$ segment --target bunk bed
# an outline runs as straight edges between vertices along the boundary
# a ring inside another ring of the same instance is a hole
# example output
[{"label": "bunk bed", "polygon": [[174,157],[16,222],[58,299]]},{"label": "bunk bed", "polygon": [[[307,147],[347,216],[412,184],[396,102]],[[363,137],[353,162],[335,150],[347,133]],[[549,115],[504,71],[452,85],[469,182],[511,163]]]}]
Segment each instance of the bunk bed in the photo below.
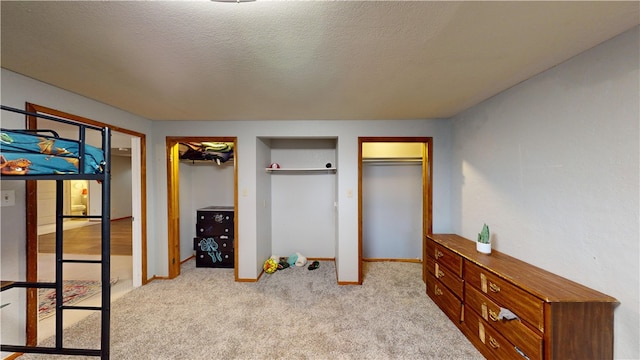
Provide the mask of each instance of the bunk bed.
[{"label": "bunk bed", "polygon": [[[110,189],[111,130],[107,127],[99,127],[43,114],[29,112],[1,105],[2,114],[14,113],[25,115],[27,119],[44,119],[71,126],[77,133],[77,138],[61,138],[55,130],[29,129],[0,129],[0,177],[1,181],[26,180],[49,180],[56,181],[56,230],[55,235],[56,249],[55,282],[2,281],[1,291],[17,288],[35,289],[42,288],[51,288],[56,290],[55,336],[55,345],[51,347],[32,345],[0,345],[0,350],[4,352],[94,356],[99,356],[103,359],[109,359],[110,331]],[[101,266],[101,306],[73,306],[63,304],[63,268],[65,263],[93,263]],[[99,260],[85,260],[65,258],[63,248],[63,220],[72,218],[101,219],[101,255]],[[100,349],[93,349],[64,347],[63,310],[80,310],[99,311],[101,315],[100,332]],[[100,215],[70,215],[64,213],[64,180],[95,180],[101,183],[102,202]],[[102,144],[100,148],[89,145],[87,130],[100,132]]]}]

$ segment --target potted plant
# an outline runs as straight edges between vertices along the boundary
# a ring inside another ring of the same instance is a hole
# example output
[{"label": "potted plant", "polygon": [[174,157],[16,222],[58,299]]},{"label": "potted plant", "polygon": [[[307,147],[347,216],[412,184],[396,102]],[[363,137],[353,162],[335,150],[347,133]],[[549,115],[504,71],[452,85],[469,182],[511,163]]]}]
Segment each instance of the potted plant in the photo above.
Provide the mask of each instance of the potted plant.
[{"label": "potted plant", "polygon": [[477,251],[481,253],[488,254],[492,253],[491,252],[491,247],[489,227],[485,224],[484,225],[482,229],[482,230],[478,235],[478,239],[476,245]]}]

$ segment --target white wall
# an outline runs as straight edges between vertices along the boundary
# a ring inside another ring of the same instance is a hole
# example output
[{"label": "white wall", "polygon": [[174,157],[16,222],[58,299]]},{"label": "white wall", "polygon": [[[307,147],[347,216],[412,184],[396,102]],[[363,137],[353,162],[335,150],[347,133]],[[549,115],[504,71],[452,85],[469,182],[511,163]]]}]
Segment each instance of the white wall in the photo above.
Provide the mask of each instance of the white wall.
[{"label": "white wall", "polygon": [[272,230],[272,255],[287,256],[299,252],[306,257],[323,258],[335,258],[335,221],[334,217],[335,187],[335,174],[319,173],[298,174],[274,173],[272,177],[272,200],[271,204]]},{"label": "white wall", "polygon": [[[121,156],[112,156],[112,166],[111,170],[112,174],[112,180],[111,185],[112,189],[111,204],[111,219],[117,219],[124,218],[132,216],[132,187],[131,182],[132,180],[131,157]],[[93,201],[89,198],[90,203],[97,203],[96,206],[100,206],[100,201]]]},{"label": "white wall", "polygon": [[[271,184],[272,176],[265,172],[265,164],[271,164],[271,140],[256,138],[256,148],[255,152],[256,156],[254,177],[256,184],[256,206],[255,214],[256,222],[255,233],[250,234],[255,236],[256,242],[255,246],[256,260],[265,259],[269,257],[273,254],[272,247],[272,224],[271,207],[266,204],[271,204],[272,198]],[[246,237],[249,233],[245,232],[246,227],[239,228],[239,233],[236,239]],[[241,188],[239,196],[246,197],[245,188]],[[242,248],[248,248],[244,244]],[[243,156],[246,153],[242,152]]]},{"label": "white wall", "polygon": [[637,28],[617,37],[476,106],[453,119],[452,195],[452,231],[474,240],[485,222],[491,227],[496,249],[617,298],[621,303],[615,310],[615,357],[619,359],[640,359],[639,234],[639,32]]},{"label": "white wall", "polygon": [[[151,122],[145,119],[95,101],[20,75],[2,68],[0,75],[1,87],[0,103],[7,106],[24,109],[25,101],[99,121],[146,134],[150,133]],[[0,188],[15,190],[16,206],[1,208],[0,249],[1,257],[0,268],[3,279],[19,280],[24,281],[26,274],[25,252],[26,232],[26,220],[25,182],[3,179],[0,183]],[[10,307],[4,308],[0,336],[4,343],[24,343],[25,302],[24,291],[17,289],[0,293],[2,303],[11,302]],[[1,118],[3,128],[21,128],[25,126],[24,116],[3,111]],[[156,227],[148,226],[148,239],[154,239]],[[153,276],[157,265],[153,261],[149,263],[149,273]],[[154,253],[154,243],[150,240],[149,251],[152,260]],[[146,171],[153,173],[152,163],[148,162]],[[153,196],[148,196],[150,200],[148,208],[153,208]],[[148,186],[149,194],[153,192],[153,186]],[[151,146],[149,146],[146,153],[151,154]],[[7,313],[12,314],[5,319]]]},{"label": "white wall", "polygon": [[212,206],[234,206],[234,168],[233,159],[218,166],[213,162],[201,162],[196,165],[187,165],[191,171],[191,175],[189,185],[192,189],[193,215],[195,221],[195,210],[203,207]]},{"label": "white wall", "polygon": [[[26,239],[26,229],[24,207],[25,189],[24,182],[12,181],[0,181],[0,190],[13,190],[15,194],[16,205],[12,207],[0,207],[0,254],[2,258],[0,265],[0,273],[2,280],[26,280],[26,264],[24,260],[26,256],[25,242],[19,239]],[[26,290],[14,288],[0,293],[0,304],[10,304],[2,309],[2,320],[0,324],[0,338],[3,344],[24,344],[25,339],[26,307]],[[2,352],[0,358],[4,358],[10,353]],[[3,127],[6,124],[3,118]],[[21,207],[23,211],[17,211]]]},{"label": "white wall", "polygon": [[55,224],[56,220],[56,216],[55,212],[56,206],[56,181],[37,181],[37,196],[38,200],[37,209],[37,222],[38,226],[51,224]]}]

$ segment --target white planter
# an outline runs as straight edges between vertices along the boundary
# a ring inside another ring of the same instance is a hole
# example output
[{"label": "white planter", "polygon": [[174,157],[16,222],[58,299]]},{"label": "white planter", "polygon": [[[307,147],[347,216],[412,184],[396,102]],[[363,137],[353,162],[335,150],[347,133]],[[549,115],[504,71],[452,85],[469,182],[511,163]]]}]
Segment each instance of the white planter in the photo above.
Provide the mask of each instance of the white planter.
[{"label": "white planter", "polygon": [[491,244],[476,242],[476,247],[478,252],[486,254],[490,254],[491,252]]}]

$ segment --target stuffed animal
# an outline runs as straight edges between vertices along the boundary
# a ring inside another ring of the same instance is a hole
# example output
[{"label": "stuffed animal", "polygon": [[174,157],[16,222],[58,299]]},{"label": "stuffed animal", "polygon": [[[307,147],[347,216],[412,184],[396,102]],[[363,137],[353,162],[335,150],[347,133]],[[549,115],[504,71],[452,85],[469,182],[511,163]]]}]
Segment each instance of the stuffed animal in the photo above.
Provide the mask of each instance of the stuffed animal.
[{"label": "stuffed animal", "polygon": [[263,266],[265,273],[270,274],[274,273],[277,269],[278,267],[278,263],[274,260],[271,258],[270,258],[266,260]]}]

